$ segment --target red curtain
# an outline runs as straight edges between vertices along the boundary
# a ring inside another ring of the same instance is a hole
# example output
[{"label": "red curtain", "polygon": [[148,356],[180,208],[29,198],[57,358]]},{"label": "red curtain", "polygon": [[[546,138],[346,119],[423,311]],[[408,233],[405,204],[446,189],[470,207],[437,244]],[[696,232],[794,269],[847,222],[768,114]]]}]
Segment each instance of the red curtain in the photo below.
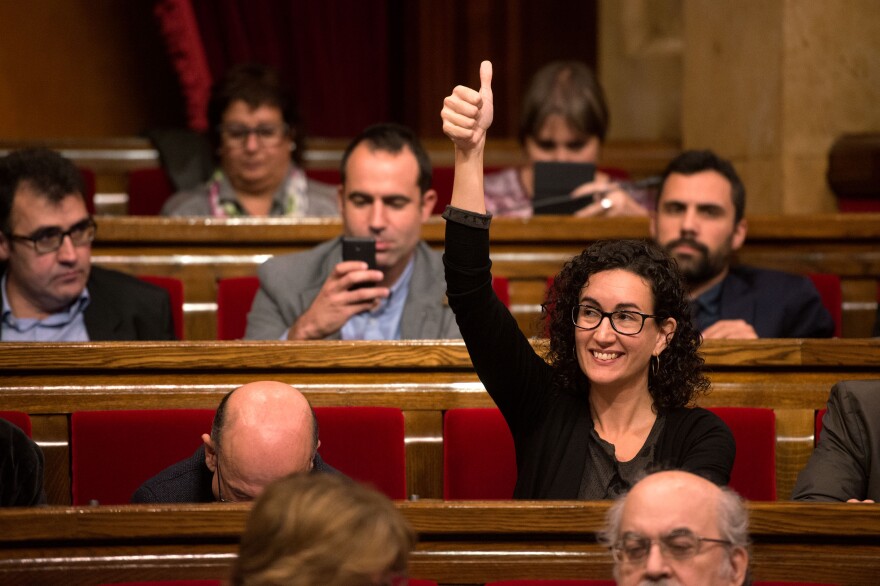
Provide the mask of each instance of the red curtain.
[{"label": "red curtain", "polygon": [[[351,137],[368,124],[389,119],[389,0],[323,0],[319,2],[304,0],[160,0],[156,9],[170,51],[178,47],[175,63],[188,104],[196,108],[198,92],[204,89],[193,83],[185,83],[184,76],[199,68],[199,58],[206,64],[211,78],[216,79],[231,65],[246,62],[261,62],[277,68],[296,96],[307,131],[311,136],[334,137]],[[199,39],[202,51],[179,52],[181,44],[191,48],[192,39]],[[180,4],[188,6],[194,18],[187,23],[179,17],[187,11]],[[167,9],[167,5],[176,6],[177,10]],[[175,23],[162,22],[175,18]]]}]

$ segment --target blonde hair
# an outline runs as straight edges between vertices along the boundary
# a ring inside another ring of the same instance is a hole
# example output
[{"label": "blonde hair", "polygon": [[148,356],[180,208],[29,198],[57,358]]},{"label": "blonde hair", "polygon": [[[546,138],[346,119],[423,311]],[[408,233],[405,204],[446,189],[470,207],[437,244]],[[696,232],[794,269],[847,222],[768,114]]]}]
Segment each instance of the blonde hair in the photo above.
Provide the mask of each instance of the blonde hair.
[{"label": "blonde hair", "polygon": [[230,582],[233,586],[350,586],[369,585],[389,573],[406,573],[409,555],[415,544],[415,535],[405,519],[388,498],[341,475],[326,473],[300,473],[285,477],[269,485],[255,503],[242,536],[239,555],[233,566]]}]

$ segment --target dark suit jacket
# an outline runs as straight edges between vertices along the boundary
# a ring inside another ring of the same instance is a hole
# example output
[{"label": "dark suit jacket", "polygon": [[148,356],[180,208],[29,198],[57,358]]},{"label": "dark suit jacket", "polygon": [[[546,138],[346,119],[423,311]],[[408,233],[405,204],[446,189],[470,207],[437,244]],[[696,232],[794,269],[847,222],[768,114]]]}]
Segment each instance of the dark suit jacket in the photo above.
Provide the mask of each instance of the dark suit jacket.
[{"label": "dark suit jacket", "polygon": [[90,341],[175,340],[169,296],[164,289],[123,273],[102,268],[92,265],[87,285],[91,301],[83,314]]},{"label": "dark suit jacket", "polygon": [[729,274],[722,283],[720,319],[742,319],[751,324],[760,338],[827,338],[833,335],[834,321],[822,304],[818,291],[807,277],[781,272],[745,266],[731,267]]},{"label": "dark suit jacket", "polygon": [[[131,503],[206,503],[215,502],[212,486],[213,480],[213,474],[205,463],[205,447],[203,443],[192,456],[173,465],[146,481],[133,495],[131,499]],[[313,463],[312,472],[327,472],[338,473],[335,469],[325,463],[317,453]]]},{"label": "dark suit jacket", "polygon": [[851,498],[862,500],[870,499],[880,503],[880,380],[842,381],[832,388],[823,422],[820,442],[816,447],[805,469],[800,473],[792,495],[793,500],[830,501],[845,501]]}]

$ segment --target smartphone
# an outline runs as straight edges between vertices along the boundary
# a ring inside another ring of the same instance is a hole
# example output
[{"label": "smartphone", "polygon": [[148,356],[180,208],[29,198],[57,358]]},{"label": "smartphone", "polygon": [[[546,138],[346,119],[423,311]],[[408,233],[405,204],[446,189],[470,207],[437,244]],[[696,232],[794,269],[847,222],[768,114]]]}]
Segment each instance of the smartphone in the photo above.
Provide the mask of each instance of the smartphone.
[{"label": "smartphone", "polygon": [[[367,263],[369,269],[377,269],[375,240],[371,238],[357,237],[343,237],[342,242],[342,253],[344,261],[360,260]],[[374,286],[376,283],[368,282],[354,285],[351,289],[356,289]]]},{"label": "smartphone", "polygon": [[591,195],[571,199],[570,195],[578,186],[594,181],[596,166],[590,163],[554,162],[535,162],[534,167],[534,188],[533,209],[535,215],[544,214],[569,215],[590,204],[595,200],[595,196]]}]

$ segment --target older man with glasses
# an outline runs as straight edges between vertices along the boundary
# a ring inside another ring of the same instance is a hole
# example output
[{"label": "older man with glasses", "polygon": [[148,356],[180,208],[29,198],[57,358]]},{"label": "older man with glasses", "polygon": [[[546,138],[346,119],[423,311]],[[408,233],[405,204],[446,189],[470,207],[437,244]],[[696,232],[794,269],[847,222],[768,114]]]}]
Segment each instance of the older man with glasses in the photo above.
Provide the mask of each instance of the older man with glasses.
[{"label": "older man with glasses", "polygon": [[610,548],[615,561],[614,575],[619,585],[671,584],[710,586],[740,586],[747,582],[749,557],[748,546],[748,515],[741,498],[730,489],[720,487],[696,475],[682,471],[666,471],[649,475],[634,485],[630,492],[618,499],[609,511],[607,527],[599,539]]},{"label": "older man with glasses", "polygon": [[46,149],[29,149],[10,153],[0,160],[0,290],[2,294],[2,317],[0,321],[0,340],[10,341],[172,340],[174,336],[169,297],[164,290],[122,273],[91,266],[91,245],[96,233],[96,225],[88,213],[84,199],[81,175],[73,163],[56,153]]}]

